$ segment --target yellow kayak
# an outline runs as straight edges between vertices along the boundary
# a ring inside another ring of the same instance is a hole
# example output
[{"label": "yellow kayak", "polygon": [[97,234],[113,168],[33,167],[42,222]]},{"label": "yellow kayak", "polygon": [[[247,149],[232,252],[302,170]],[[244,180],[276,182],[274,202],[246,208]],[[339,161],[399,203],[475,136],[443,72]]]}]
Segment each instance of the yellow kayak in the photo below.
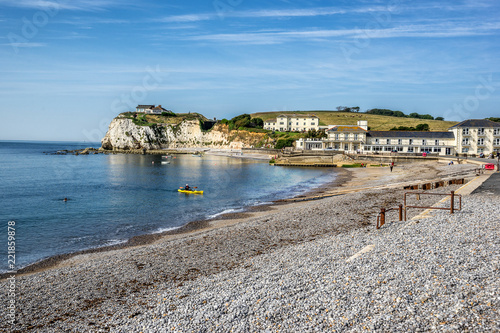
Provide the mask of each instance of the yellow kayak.
[{"label": "yellow kayak", "polygon": [[195,190],[190,190],[178,189],[178,192],[190,194],[203,194],[203,193],[202,189],[201,191]]}]

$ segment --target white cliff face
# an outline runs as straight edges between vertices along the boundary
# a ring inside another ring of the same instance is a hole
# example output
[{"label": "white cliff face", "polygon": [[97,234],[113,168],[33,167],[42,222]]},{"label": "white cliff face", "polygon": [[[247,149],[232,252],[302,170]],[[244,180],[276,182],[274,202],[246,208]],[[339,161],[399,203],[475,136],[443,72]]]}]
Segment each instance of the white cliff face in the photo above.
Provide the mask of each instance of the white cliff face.
[{"label": "white cliff face", "polygon": [[255,143],[255,139],[260,139],[263,135],[253,136],[253,140],[248,138],[242,140],[238,140],[239,136],[227,131],[226,127],[216,125],[211,131],[203,132],[200,127],[198,120],[186,120],[175,126],[164,124],[159,124],[155,126],[139,126],[133,123],[131,119],[118,117],[113,119],[105,136],[101,141],[103,149],[142,149],[183,148],[196,147],[219,148],[241,148],[250,146]]}]

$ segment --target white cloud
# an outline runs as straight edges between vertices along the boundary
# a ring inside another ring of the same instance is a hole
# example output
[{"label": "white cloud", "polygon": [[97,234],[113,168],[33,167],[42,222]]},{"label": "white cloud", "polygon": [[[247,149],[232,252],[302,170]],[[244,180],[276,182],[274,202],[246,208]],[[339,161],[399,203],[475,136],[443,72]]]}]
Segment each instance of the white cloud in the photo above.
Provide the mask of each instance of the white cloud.
[{"label": "white cloud", "polygon": [[365,30],[361,29],[315,30],[264,32],[246,32],[231,34],[213,34],[184,37],[190,40],[230,43],[251,44],[275,44],[298,40],[322,41],[331,38],[369,38],[432,37],[436,38],[453,37],[459,37],[489,35],[497,32],[500,28],[500,23],[486,23],[481,25],[465,26],[427,25],[410,25],[384,29],[373,29]]},{"label": "white cloud", "polygon": [[[353,13],[372,12],[388,10],[387,7],[379,6],[372,7],[353,9],[343,9],[327,7],[304,9],[266,10],[248,11],[237,11],[237,10],[225,12],[221,15],[224,17],[247,18],[272,18],[295,17],[303,17],[326,16],[340,14]],[[221,18],[216,12],[213,13],[195,14],[171,16],[166,17],[160,20],[163,22],[191,22],[212,20]]]},{"label": "white cloud", "polygon": [[174,23],[185,23],[202,21],[215,19],[218,16],[215,14],[187,14],[189,15],[184,15],[170,16],[160,19],[159,21],[163,22]]},{"label": "white cloud", "polygon": [[24,42],[14,42],[16,43],[12,43],[2,44],[4,45],[13,46],[11,47],[18,48],[27,48],[44,47],[48,45],[45,43]]},{"label": "white cloud", "polygon": [[87,11],[100,10],[106,8],[117,6],[123,6],[123,2],[116,0],[75,0],[71,1],[67,0],[0,0],[0,4],[13,7],[28,8],[46,10],[50,11],[67,10],[76,10]]}]

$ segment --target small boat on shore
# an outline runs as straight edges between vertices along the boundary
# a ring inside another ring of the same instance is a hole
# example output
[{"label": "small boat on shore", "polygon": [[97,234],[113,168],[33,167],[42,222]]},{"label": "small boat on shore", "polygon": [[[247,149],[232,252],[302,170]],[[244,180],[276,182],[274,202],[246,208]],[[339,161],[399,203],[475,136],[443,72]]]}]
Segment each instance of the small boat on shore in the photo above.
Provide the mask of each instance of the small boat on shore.
[{"label": "small boat on shore", "polygon": [[189,194],[203,194],[203,191],[201,190],[190,190],[178,189],[178,192]]},{"label": "small boat on shore", "polygon": [[200,154],[192,154],[193,157],[202,157],[202,155]]},{"label": "small boat on shore", "polygon": [[161,161],[162,166],[163,165],[168,164],[170,164],[170,161]]}]

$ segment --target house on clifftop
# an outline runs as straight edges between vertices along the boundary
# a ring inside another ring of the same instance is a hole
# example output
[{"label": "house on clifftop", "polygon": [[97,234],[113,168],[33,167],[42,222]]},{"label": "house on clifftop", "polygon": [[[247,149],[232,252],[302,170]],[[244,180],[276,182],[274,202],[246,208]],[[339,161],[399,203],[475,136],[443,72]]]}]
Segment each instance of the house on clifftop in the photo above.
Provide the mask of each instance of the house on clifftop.
[{"label": "house on clifftop", "polygon": [[136,112],[140,112],[148,114],[162,114],[163,112],[172,113],[174,113],[172,111],[164,109],[161,105],[156,106],[154,105],[138,105],[136,108]]},{"label": "house on clifftop", "polygon": [[146,113],[146,110],[150,110],[156,106],[154,105],[138,105],[136,108],[136,112],[141,112]]}]

